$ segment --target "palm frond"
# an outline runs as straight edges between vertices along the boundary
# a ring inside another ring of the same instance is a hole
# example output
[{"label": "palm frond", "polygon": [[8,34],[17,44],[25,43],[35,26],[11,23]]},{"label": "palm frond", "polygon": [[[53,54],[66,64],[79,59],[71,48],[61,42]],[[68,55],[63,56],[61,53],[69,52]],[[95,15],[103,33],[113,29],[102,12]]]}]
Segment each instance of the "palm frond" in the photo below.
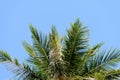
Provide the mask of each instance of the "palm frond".
[{"label": "palm frond", "polygon": [[55,80],[59,79],[60,80],[64,80],[63,77],[64,79],[66,75],[65,72],[65,64],[62,58],[63,56],[61,49],[62,47],[62,43],[57,31],[54,26],[52,26],[51,33],[49,35],[50,41],[50,45],[51,49],[49,53],[49,67],[48,68],[52,78]]},{"label": "palm frond", "polygon": [[87,51],[81,60],[80,64],[78,61],[78,66],[76,70],[77,70],[76,73],[78,70],[79,75],[83,75],[85,73],[89,71],[89,66],[88,68],[89,64],[89,58],[95,55],[95,54],[100,48],[103,44],[104,43],[100,43],[96,45],[91,48],[88,49],[88,53]]},{"label": "palm frond", "polygon": [[43,36],[41,32],[39,34],[38,31],[31,25],[30,24],[30,29],[32,34],[33,44],[33,45],[38,52],[40,54],[37,56],[44,56],[44,57],[48,63],[49,60],[48,59],[49,45],[47,44],[49,44],[47,36]]},{"label": "palm frond", "polygon": [[10,61],[11,63],[12,60],[10,56],[7,52],[3,51],[0,50],[0,62]]},{"label": "palm frond", "polygon": [[22,68],[17,59],[15,58],[13,62],[12,60],[8,53],[4,51],[0,51],[0,63],[3,63],[9,71],[13,72],[14,73],[21,73],[23,69]]},{"label": "palm frond", "polygon": [[35,50],[31,45],[24,41],[23,44],[23,45],[25,49],[31,57],[36,57],[37,55]]},{"label": "palm frond", "polygon": [[71,24],[71,29],[67,30],[67,34],[64,39],[63,51],[65,59],[64,57],[64,59],[68,64],[69,67],[67,67],[71,69],[70,72],[76,71],[76,69],[77,69],[79,65],[77,64],[81,63],[81,60],[87,51],[88,49],[88,32],[87,27],[83,27],[82,23],[79,21],[79,19],[73,24]]},{"label": "palm frond", "polygon": [[40,68],[36,67],[37,66],[32,66],[24,64],[23,65],[24,71],[18,74],[16,75],[18,75],[17,78],[21,80],[46,80],[46,74],[41,73],[41,72]]},{"label": "palm frond", "polygon": [[31,25],[30,24],[30,28],[32,35],[33,43],[33,47],[35,48],[32,49],[33,51],[36,55],[35,57],[30,57],[27,61],[31,62],[32,64],[37,66],[38,67],[42,69],[40,70],[44,72],[47,73],[47,69],[49,64],[49,53],[50,49],[49,45],[50,47],[49,42],[49,37],[48,37],[44,35],[40,32],[39,32]]},{"label": "palm frond", "polygon": [[75,54],[82,54],[82,55],[86,52],[86,48],[88,45],[87,41],[88,43],[88,39],[86,35],[87,33],[88,35],[88,29],[87,31],[86,27],[82,27],[82,23],[78,20],[73,24],[71,26],[73,27],[69,30],[67,30],[67,36],[65,37],[65,41],[64,54],[66,58],[67,59],[69,59],[66,61],[70,61],[72,63],[71,61],[75,58],[73,58]]},{"label": "palm frond", "polygon": [[91,73],[95,71],[98,71],[103,69],[104,70],[115,69],[117,63],[120,62],[120,50],[116,49],[112,50],[99,52],[101,51],[99,51],[92,57],[90,58],[89,67],[89,72],[86,74]]},{"label": "palm frond", "polygon": [[[34,70],[27,69],[30,67],[25,67],[24,65],[20,64],[16,58],[12,61],[12,60],[8,53],[4,51],[0,51],[0,62],[4,64],[8,70],[14,73],[16,78],[22,80],[22,79],[27,80],[33,80],[29,78],[30,79],[25,79],[23,78],[27,78],[27,77],[32,75],[33,71]],[[36,76],[35,73],[34,76]],[[34,78],[33,75],[32,77]],[[30,71],[29,72],[29,70],[30,70]]]}]

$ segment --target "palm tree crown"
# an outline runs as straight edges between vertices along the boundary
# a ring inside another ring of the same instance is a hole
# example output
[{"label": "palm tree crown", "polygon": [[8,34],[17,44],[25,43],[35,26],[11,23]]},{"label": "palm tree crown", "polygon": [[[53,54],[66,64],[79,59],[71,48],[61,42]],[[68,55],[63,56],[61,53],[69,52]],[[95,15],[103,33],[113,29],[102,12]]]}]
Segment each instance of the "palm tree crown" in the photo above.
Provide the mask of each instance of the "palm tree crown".
[{"label": "palm tree crown", "polygon": [[116,70],[115,67],[120,61],[120,50],[116,49],[112,49],[107,51],[106,50],[102,51],[101,52],[100,47],[104,44],[100,43],[92,47],[89,44],[89,37],[88,39],[89,32],[87,28],[88,27],[83,27],[83,26],[79,19],[77,19],[75,23],[71,24],[71,28],[69,29],[67,29],[67,34],[64,36],[63,37],[59,36],[59,35],[55,27],[53,25],[50,32],[49,35],[45,35],[41,33],[43,32],[38,32],[37,29],[30,25],[30,30],[32,34],[32,36],[33,44],[31,45],[24,41],[23,44],[23,45],[25,49],[28,53],[29,57],[27,60],[27,63],[21,64],[20,64],[16,58],[14,60],[12,59],[11,58],[7,52],[1,50],[0,53],[0,61],[2,64],[6,64],[10,71],[12,71],[15,75],[14,79],[25,80],[91,80],[89,79],[96,80],[102,80],[113,79],[117,79],[119,78],[120,70]]}]

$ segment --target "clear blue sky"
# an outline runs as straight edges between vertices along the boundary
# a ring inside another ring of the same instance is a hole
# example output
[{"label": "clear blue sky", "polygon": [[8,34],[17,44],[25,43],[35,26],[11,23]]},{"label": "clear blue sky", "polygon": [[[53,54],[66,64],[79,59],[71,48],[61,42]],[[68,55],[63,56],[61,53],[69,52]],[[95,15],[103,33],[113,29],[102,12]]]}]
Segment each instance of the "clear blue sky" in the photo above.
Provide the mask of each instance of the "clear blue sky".
[{"label": "clear blue sky", "polygon": [[[70,27],[70,22],[74,22],[78,16],[85,26],[87,26],[90,30],[90,40],[91,45],[98,43],[102,41],[105,43],[104,46],[105,50],[107,48],[120,48],[120,0],[0,0],[0,49],[5,50],[10,53],[10,54],[13,58],[16,57],[20,60],[20,62],[24,61],[27,57],[25,50],[23,48],[21,43],[25,40],[31,43],[31,38],[29,28],[29,24],[31,23],[38,29],[44,32],[44,33],[48,33],[50,30],[52,24],[56,25],[57,28],[61,35],[65,34],[65,30]],[[10,72],[7,71],[5,67],[0,64],[0,79],[3,80],[7,80],[12,77]]]}]

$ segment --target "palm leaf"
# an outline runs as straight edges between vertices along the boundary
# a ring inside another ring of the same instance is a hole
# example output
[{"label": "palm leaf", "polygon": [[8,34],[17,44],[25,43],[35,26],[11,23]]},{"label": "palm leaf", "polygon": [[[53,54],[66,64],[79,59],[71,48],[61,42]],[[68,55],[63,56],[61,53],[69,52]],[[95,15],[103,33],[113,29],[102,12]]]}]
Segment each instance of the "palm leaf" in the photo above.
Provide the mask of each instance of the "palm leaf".
[{"label": "palm leaf", "polygon": [[[24,79],[24,80],[32,80],[34,78],[35,79],[36,75],[38,75],[38,74],[35,74],[33,73],[34,70],[36,72],[34,69],[33,70],[32,69],[29,69],[30,67],[26,67],[25,65],[19,63],[18,60],[15,58],[13,62],[11,58],[7,52],[4,51],[0,51],[0,62],[3,63],[7,67],[7,69],[15,74],[15,77],[13,77],[18,79],[23,80]],[[37,76],[38,78],[40,78],[40,76]],[[34,77],[31,79],[31,77]],[[34,75],[34,76],[31,75]],[[25,79],[25,78],[27,78]],[[27,79],[28,78],[28,79]]]},{"label": "palm leaf", "polygon": [[18,75],[18,79],[23,80],[42,80],[40,79],[45,80],[46,80],[46,75],[42,73],[41,72],[41,71],[38,67],[34,66],[27,65],[23,64],[24,71],[22,73],[16,74]]},{"label": "palm leaf", "polygon": [[36,57],[37,55],[35,50],[31,45],[24,41],[23,44],[23,45],[25,49],[31,57]]},{"label": "palm leaf", "polygon": [[57,31],[55,27],[53,25],[52,27],[50,35],[49,33],[50,42],[50,46],[51,50],[49,52],[49,67],[48,65],[49,73],[50,73],[52,78],[55,80],[63,80],[64,79],[66,75],[65,70],[65,64],[63,60],[62,59],[63,55],[61,50],[62,46],[62,43]]},{"label": "palm leaf", "polygon": [[7,52],[3,51],[0,51],[0,62],[10,61],[11,63],[12,60],[10,56]]},{"label": "palm leaf", "polygon": [[79,63],[83,62],[82,61],[83,56],[84,56],[88,49],[88,32],[87,27],[83,27],[81,21],[80,23],[79,19],[73,24],[71,24],[71,29],[67,30],[67,34],[64,39],[63,51],[65,59],[64,57],[64,59],[67,64],[68,64],[68,68],[71,68],[67,71],[69,71],[68,73],[72,72],[73,75],[75,70],[76,71],[79,65]]},{"label": "palm leaf", "polygon": [[[78,70],[79,75],[83,75],[85,73],[89,71],[89,66],[88,68],[89,64],[88,65],[89,61],[89,58],[95,55],[95,54],[103,44],[104,43],[100,43],[96,45],[91,48],[89,48],[87,53],[83,56],[83,59],[82,57],[80,64],[78,61],[78,66],[76,70],[77,72]],[[91,61],[90,60],[90,62],[91,62]]]},{"label": "palm leaf", "polygon": [[101,70],[102,68],[104,70],[115,69],[116,65],[116,63],[120,62],[120,50],[116,49],[107,51],[98,52],[93,56],[90,58],[89,67],[89,72],[87,73],[86,74]]},{"label": "palm leaf", "polygon": [[46,36],[45,37],[41,35],[43,34],[40,32],[39,34],[38,31],[31,25],[30,24],[30,29],[32,34],[33,44],[35,48],[38,52],[40,56],[44,56],[44,58],[48,61],[46,62],[50,61],[48,59],[48,48],[49,50],[48,44],[48,40]]}]

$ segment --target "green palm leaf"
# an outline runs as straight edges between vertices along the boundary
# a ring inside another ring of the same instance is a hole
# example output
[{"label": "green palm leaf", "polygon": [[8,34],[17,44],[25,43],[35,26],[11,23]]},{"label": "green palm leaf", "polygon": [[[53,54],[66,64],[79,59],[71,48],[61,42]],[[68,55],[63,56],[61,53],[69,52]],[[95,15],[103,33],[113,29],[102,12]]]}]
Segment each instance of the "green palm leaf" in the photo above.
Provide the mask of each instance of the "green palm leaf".
[{"label": "green palm leaf", "polygon": [[72,72],[74,75],[73,71],[77,71],[76,70],[78,67],[80,62],[81,64],[82,60],[82,59],[86,52],[87,52],[88,48],[88,39],[87,34],[88,36],[88,29],[87,31],[86,27],[83,27],[81,21],[80,23],[79,19],[73,24],[71,24],[71,29],[67,30],[67,34],[64,39],[63,52],[65,57],[64,59],[68,64],[68,68],[72,69],[69,71],[71,72],[72,70]]},{"label": "green palm leaf", "polygon": [[10,61],[11,63],[12,60],[10,56],[7,52],[3,51],[0,51],[0,62]]},{"label": "green palm leaf", "polygon": [[49,61],[48,58],[48,49],[49,49],[47,36],[42,36],[42,35],[41,31],[39,34],[38,31],[31,25],[30,24],[30,29],[32,34],[33,44],[33,45],[38,52],[40,56],[44,56],[44,59],[45,57],[47,61]]},{"label": "green palm leaf", "polygon": [[105,51],[100,52],[102,51],[96,53],[95,55],[90,58],[89,65],[89,72],[87,73],[93,73],[93,72],[101,70],[101,69],[106,70],[115,69],[116,65],[116,63],[120,62],[120,50],[116,49],[113,50]]},{"label": "green palm leaf", "polygon": [[37,54],[33,46],[32,46],[26,42],[23,42],[23,45],[25,49],[31,57],[36,57],[37,55]]}]

